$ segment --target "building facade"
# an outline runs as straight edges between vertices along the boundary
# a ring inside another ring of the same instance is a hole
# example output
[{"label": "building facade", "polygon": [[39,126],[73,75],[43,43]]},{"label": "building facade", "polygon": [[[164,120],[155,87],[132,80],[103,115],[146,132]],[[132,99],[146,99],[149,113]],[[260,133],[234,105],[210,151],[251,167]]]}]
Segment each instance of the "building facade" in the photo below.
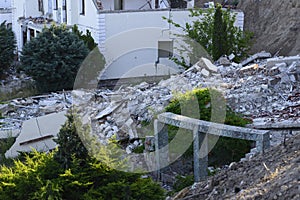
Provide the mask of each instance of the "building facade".
[{"label": "building facade", "polygon": [[[180,45],[180,41],[177,35],[182,33],[182,30],[168,23],[164,18],[171,19],[182,25],[193,20],[189,15],[189,8],[194,8],[194,0],[189,1],[177,0],[12,0],[12,5],[13,9],[12,16],[13,29],[17,38],[18,51],[20,51],[25,43],[42,31],[44,26],[50,26],[52,22],[59,24],[64,23],[69,26],[77,25],[79,29],[85,33],[88,29],[99,47],[100,51],[104,56],[106,60],[106,69],[101,75],[101,79],[106,79],[126,77],[166,75],[176,73],[182,69],[173,63],[168,57],[179,55],[177,50]],[[237,16],[236,26],[243,28],[243,20],[244,16],[242,12],[236,12]]]}]

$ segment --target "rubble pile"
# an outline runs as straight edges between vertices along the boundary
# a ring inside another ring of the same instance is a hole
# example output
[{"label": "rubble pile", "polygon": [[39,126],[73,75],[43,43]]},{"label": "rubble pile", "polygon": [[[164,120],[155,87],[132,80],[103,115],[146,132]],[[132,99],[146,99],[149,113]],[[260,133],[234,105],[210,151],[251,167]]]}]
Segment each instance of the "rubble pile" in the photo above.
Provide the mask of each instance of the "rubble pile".
[{"label": "rubble pile", "polygon": [[240,64],[232,62],[228,59],[225,65],[214,65],[208,60],[204,58],[183,73],[161,81],[157,84],[149,84],[145,82],[138,85],[119,89],[115,91],[109,90],[98,90],[94,92],[80,91],[73,91],[73,96],[79,111],[90,117],[93,129],[103,142],[114,136],[119,140],[129,139],[132,142],[127,149],[127,154],[140,144],[132,145],[136,141],[141,142],[137,128],[140,128],[142,122],[151,120],[155,114],[162,112],[164,108],[169,102],[172,97],[179,92],[184,92],[201,87],[216,87],[223,92],[229,104],[235,111],[243,114],[253,119],[254,124],[271,123],[287,120],[291,123],[300,123],[299,111],[299,84],[300,76],[299,72],[300,66],[300,56],[268,58],[272,56],[267,52],[262,52],[252,56]]},{"label": "rubble pile", "polygon": [[231,85],[229,90],[226,90],[226,98],[230,106],[236,111],[250,117],[254,120],[254,123],[270,123],[281,122],[287,119],[287,123],[299,123],[300,118],[299,111],[300,103],[299,99],[300,79],[300,56],[296,56],[292,57],[281,57],[265,59],[253,64],[243,67],[239,65],[232,65],[228,67],[219,66],[219,70],[223,77],[223,81]]},{"label": "rubble pile", "polygon": [[265,52],[261,52],[250,57],[239,64],[232,62],[233,56],[225,57],[221,59],[214,65],[208,59],[202,58],[193,66],[184,72],[180,74],[172,76],[167,80],[163,80],[156,84],[151,84],[144,82],[138,85],[121,88],[116,90],[100,89],[92,91],[82,90],[74,90],[70,92],[54,93],[47,95],[18,99],[13,100],[0,106],[0,112],[7,118],[1,119],[2,128],[20,129],[22,122],[28,119],[67,109],[73,104],[76,108],[76,112],[81,115],[84,123],[90,123],[93,131],[100,139],[101,143],[106,143],[110,138],[114,137],[118,140],[125,140],[129,141],[125,152],[130,153],[137,147],[142,145],[139,129],[142,127],[142,123],[151,121],[155,115],[162,112],[174,95],[202,87],[214,87],[224,92],[228,105],[238,112],[243,114],[252,119],[254,125],[279,122],[300,123],[300,95],[299,91],[300,71],[300,56],[271,58],[270,54]]},{"label": "rubble pile", "polygon": [[0,119],[1,126],[1,130],[12,130],[21,129],[22,123],[24,121],[34,117],[37,117],[57,112],[68,109],[72,104],[72,98],[70,92],[64,92],[60,93],[52,93],[48,95],[43,95],[31,97],[14,99],[10,101],[0,105],[0,112],[4,118]]},{"label": "rubble pile", "polygon": [[94,133],[97,134],[102,142],[106,143],[109,138],[115,136],[117,140],[123,140],[128,139],[132,141],[126,149],[127,153],[131,153],[134,148],[140,146],[140,144],[134,144],[135,141],[142,142],[138,139],[140,138],[137,128],[141,128],[141,122],[150,122],[155,114],[163,112],[165,106],[167,106],[174,94],[183,93],[197,87],[204,87],[211,86],[210,82],[216,85],[217,67],[208,60],[203,57],[198,63],[188,70],[179,75],[173,76],[169,79],[160,81],[158,84],[149,84],[145,82],[138,85],[122,88],[116,91],[110,90],[98,90],[94,92],[74,90],[73,95],[74,104],[77,108],[79,113],[83,116],[88,115],[92,123]]}]

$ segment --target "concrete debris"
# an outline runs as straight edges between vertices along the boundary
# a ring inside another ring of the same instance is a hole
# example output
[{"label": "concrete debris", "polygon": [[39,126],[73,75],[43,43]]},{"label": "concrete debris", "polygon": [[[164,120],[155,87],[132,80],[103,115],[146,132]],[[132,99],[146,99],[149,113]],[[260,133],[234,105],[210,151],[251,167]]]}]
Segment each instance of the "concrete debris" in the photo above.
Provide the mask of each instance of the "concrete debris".
[{"label": "concrete debris", "polygon": [[211,61],[206,58],[204,58],[202,57],[198,62],[197,64],[200,68],[203,67],[207,70],[213,72],[217,72],[218,70],[218,69],[214,64],[213,65]]},{"label": "concrete debris", "polygon": [[258,59],[263,59],[272,57],[273,56],[269,53],[264,51],[257,53],[251,56],[245,60],[241,62],[241,65],[244,66]]},{"label": "concrete debris", "polygon": [[53,140],[57,135],[61,127],[66,121],[65,111],[61,112],[55,113],[35,118],[31,118],[23,123],[21,132],[17,138],[15,143],[11,147],[5,154],[5,158],[9,158],[18,156],[19,152],[28,152],[32,150],[32,148],[37,149],[35,150],[46,152],[54,149],[57,145]]},{"label": "concrete debris", "polygon": [[277,64],[286,63],[284,64],[291,65],[292,63],[296,63],[298,62],[299,64],[300,60],[300,56],[292,56],[288,57],[279,57],[267,59],[267,67],[269,67],[273,66]]},{"label": "concrete debris", "polygon": [[[72,104],[72,97],[70,92],[63,92],[59,93],[53,93],[46,95],[42,95],[30,97],[14,99],[6,103],[1,105],[0,108],[3,119],[0,119],[1,124],[0,131],[12,131],[13,133],[20,132],[22,127],[22,123],[27,120],[38,117],[67,110]],[[15,136],[18,134],[12,134]],[[5,136],[0,136],[1,138]]]},{"label": "concrete debris", "polygon": [[[162,80],[158,83],[148,83],[144,82],[134,86],[122,87],[117,90],[99,89],[93,91],[79,90],[75,90],[70,93],[66,92],[12,100],[6,104],[1,105],[0,109],[5,117],[2,121],[2,129],[20,130],[22,124],[25,120],[68,109],[71,105],[75,107],[80,115],[86,116],[90,119],[92,131],[97,135],[102,143],[107,143],[111,138],[115,138],[120,141],[129,141],[130,143],[125,148],[127,153],[131,153],[137,145],[133,143],[146,135],[141,136],[140,129],[143,123],[151,121],[155,116],[163,111],[175,94],[189,91],[195,88],[213,87],[221,90],[224,94],[230,107],[235,111],[243,114],[247,117],[253,120],[254,127],[257,124],[281,123],[286,122],[300,124],[300,97],[299,93],[300,89],[300,61],[299,56],[289,57],[280,57],[269,59],[263,59],[271,57],[270,53],[262,52],[252,56],[241,64],[230,62],[230,65],[222,66],[220,61],[217,65],[212,64],[208,59],[202,58],[193,66],[184,72],[180,74],[172,76],[168,79]],[[153,138],[146,136],[145,146],[147,151],[154,151]],[[254,61],[256,62],[251,65],[247,65]],[[253,157],[249,154],[248,158]],[[233,55],[229,57],[233,59]]]},{"label": "concrete debris", "polygon": [[[118,140],[135,140],[140,138],[139,131],[142,122],[148,122],[152,120],[154,116],[163,111],[165,107],[176,93],[189,91],[195,88],[204,87],[214,87],[223,91],[229,105],[235,111],[245,115],[256,123],[255,119],[260,118],[262,123],[277,123],[288,120],[293,121],[293,123],[300,123],[300,99],[298,96],[300,75],[299,70],[300,65],[296,57],[288,58],[279,57],[272,61],[274,65],[267,64],[268,60],[271,54],[264,52],[253,55],[247,62],[243,62],[244,67],[240,64],[228,61],[232,64],[226,66],[220,65],[214,66],[208,59],[202,58],[193,66],[181,74],[173,76],[166,80],[162,80],[157,84],[151,84],[144,82],[138,85],[122,88],[116,91],[108,90],[98,90],[93,93],[97,98],[87,98],[84,104],[80,103],[79,108],[80,112],[88,113],[96,121],[91,125],[102,141],[106,141],[115,135]],[[86,95],[91,97],[91,92],[77,91],[80,97],[73,96],[73,102],[78,102],[77,98],[82,100]],[[153,151],[152,147],[146,144],[147,140],[144,145],[148,151]],[[132,152],[132,146],[128,146],[126,152]],[[255,60],[256,63],[249,65],[245,65]],[[251,158],[254,154],[249,154],[246,159]]]},{"label": "concrete debris", "polygon": [[[231,62],[230,61],[235,57],[233,56],[232,55],[229,59],[226,57],[222,57],[224,56],[220,57],[217,61],[218,64],[220,65],[227,66],[231,65]],[[230,59],[231,57],[232,59]]]}]

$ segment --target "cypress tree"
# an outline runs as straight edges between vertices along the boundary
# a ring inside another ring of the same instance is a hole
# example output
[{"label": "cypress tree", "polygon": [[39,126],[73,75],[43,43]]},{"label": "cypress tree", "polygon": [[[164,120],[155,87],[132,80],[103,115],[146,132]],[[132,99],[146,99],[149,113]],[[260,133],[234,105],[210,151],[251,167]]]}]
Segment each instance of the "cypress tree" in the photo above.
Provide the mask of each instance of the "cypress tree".
[{"label": "cypress tree", "polygon": [[212,56],[214,60],[216,60],[227,52],[227,47],[226,40],[227,36],[226,29],[226,25],[223,20],[222,7],[220,4],[217,4],[217,7],[214,16],[213,26],[212,45]]}]

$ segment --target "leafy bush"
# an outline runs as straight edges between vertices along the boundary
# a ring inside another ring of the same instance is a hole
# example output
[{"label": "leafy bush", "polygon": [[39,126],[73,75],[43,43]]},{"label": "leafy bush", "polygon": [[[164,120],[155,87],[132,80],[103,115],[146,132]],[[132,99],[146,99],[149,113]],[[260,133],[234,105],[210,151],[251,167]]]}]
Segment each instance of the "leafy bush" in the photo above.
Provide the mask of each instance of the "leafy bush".
[{"label": "leafy bush", "polygon": [[[182,29],[184,33],[183,40],[187,45],[183,45],[181,50],[179,49],[180,54],[184,52],[179,58],[173,56],[172,60],[186,68],[188,68],[197,62],[203,56],[207,57],[205,51],[216,61],[221,55],[228,55],[232,53],[236,55],[235,61],[237,61],[246,56],[251,44],[250,40],[253,34],[249,32],[244,32],[239,28],[234,26],[234,23],[237,17],[229,10],[222,10],[219,3],[216,8],[202,9],[196,9],[190,10],[190,17],[196,19],[191,23],[187,23],[183,26],[175,22],[170,18],[162,17],[174,26]],[[187,54],[188,58],[183,56]]]},{"label": "leafy bush", "polygon": [[16,46],[16,42],[14,34],[11,28],[7,28],[6,25],[6,21],[5,21],[0,24],[0,75],[3,75],[3,72],[9,68],[12,63],[14,59],[15,54],[14,53]]},{"label": "leafy bush", "polygon": [[36,81],[37,88],[42,92],[47,92],[65,89],[72,89],[76,75],[81,63],[87,55],[89,51],[82,40],[79,39],[77,35],[71,32],[64,26],[57,26],[53,25],[49,28],[44,28],[42,32],[35,38],[33,38],[23,47],[21,59],[22,66],[19,68]]},{"label": "leafy bush", "polygon": [[[225,99],[219,91],[213,89],[209,89],[196,89],[187,93],[178,95],[177,97],[172,100],[165,110],[176,114],[180,114],[182,113],[181,109],[187,105],[193,105],[195,101],[198,103],[200,115],[200,118],[199,117],[199,113],[194,112],[198,110],[193,107],[189,107],[188,106],[189,110],[185,110],[184,114],[189,117],[196,118],[203,120],[207,121],[211,121],[219,123],[223,123],[222,117],[222,113],[226,112],[225,120],[224,123],[228,125],[240,126],[244,126],[250,122],[249,120],[244,118],[240,115],[234,112],[227,106],[224,108],[222,103],[212,106],[212,98],[216,102],[224,102],[225,104]],[[222,165],[227,164],[233,161],[236,161],[243,157],[250,149],[251,141],[249,141],[231,138],[220,137],[218,141],[212,150],[209,154],[209,164],[218,166]],[[172,140],[177,132],[178,128],[170,126],[169,129],[169,139]],[[192,144],[183,156],[191,157],[193,154]],[[216,116],[212,116],[212,111],[214,112]],[[209,136],[212,140],[214,136]]]}]

